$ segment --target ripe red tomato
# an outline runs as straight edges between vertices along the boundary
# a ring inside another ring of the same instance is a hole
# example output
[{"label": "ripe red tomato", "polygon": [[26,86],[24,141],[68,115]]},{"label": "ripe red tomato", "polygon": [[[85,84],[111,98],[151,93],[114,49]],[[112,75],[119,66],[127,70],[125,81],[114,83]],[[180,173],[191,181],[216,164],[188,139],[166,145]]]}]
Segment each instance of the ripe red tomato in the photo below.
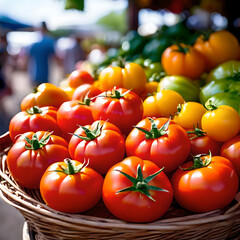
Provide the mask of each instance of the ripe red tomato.
[{"label": "ripe red tomato", "polygon": [[193,156],[200,154],[209,154],[209,152],[210,150],[213,156],[217,156],[220,155],[220,151],[222,143],[216,141],[211,138],[203,131],[198,127],[194,128],[196,129],[188,129],[187,132],[190,139],[191,143],[190,155]]},{"label": "ripe red tomato", "polygon": [[197,156],[194,158],[194,162],[188,162],[184,163],[181,167],[173,173],[171,180],[173,188],[174,196],[177,202],[184,208],[190,211],[195,212],[205,212],[214,210],[222,208],[226,206],[231,203],[235,196],[238,190],[239,183],[238,177],[231,162],[227,159],[220,156],[212,156],[207,155],[203,156]]},{"label": "ripe red tomato", "polygon": [[93,112],[93,116],[94,120],[107,120],[116,125],[126,136],[132,129],[133,125],[137,124],[141,120],[143,116],[143,103],[141,99],[137,94],[130,90],[123,88],[118,88],[116,87],[104,93],[100,94],[92,104]]},{"label": "ripe red tomato", "polygon": [[91,208],[98,203],[101,197],[102,186],[103,182],[103,177],[98,173],[92,169],[81,163],[74,160],[66,159],[62,162],[55,163],[49,166],[42,177],[40,184],[40,192],[43,199],[46,204],[50,207],[54,209],[62,212],[71,213],[80,213],[85,211]]},{"label": "ripe red tomato", "polygon": [[100,94],[101,92],[101,90],[94,85],[93,84],[89,84],[85,83],[87,84],[83,84],[76,88],[74,92],[73,91],[72,99],[74,100],[78,100],[83,101],[85,97],[87,97],[93,99],[93,97],[94,97]]},{"label": "ripe red tomato", "polygon": [[226,158],[231,161],[234,166],[240,180],[240,135],[237,135],[231,139],[223,143],[223,144],[220,151],[220,155]]},{"label": "ripe red tomato", "polygon": [[65,158],[69,158],[68,147],[68,143],[62,138],[45,131],[39,131],[35,133],[33,132],[28,132],[19,137],[9,151],[7,157],[7,162],[9,170],[11,174],[18,184],[23,187],[35,189],[39,188],[40,180],[44,172],[50,164],[61,161]]},{"label": "ripe red tomato", "polygon": [[11,120],[9,126],[9,133],[11,138],[14,143],[20,135],[21,134],[32,131],[32,132],[43,131],[54,131],[55,136],[56,135],[62,135],[62,132],[59,127],[57,123],[57,108],[53,107],[44,107],[40,108],[36,106],[35,106],[25,111],[22,111],[16,114]]},{"label": "ripe red tomato", "polygon": [[173,198],[172,187],[168,178],[164,173],[157,165],[150,161],[144,160],[134,156],[132,156],[125,159],[111,168],[107,173],[104,180],[102,192],[102,196],[104,203],[110,212],[117,217],[123,220],[131,222],[148,222],[156,220],[165,214],[171,204]]},{"label": "ripe red tomato", "polygon": [[72,158],[81,162],[88,160],[89,162],[89,166],[98,172],[102,174],[106,173],[110,167],[124,159],[125,153],[125,144],[123,135],[119,129],[114,124],[100,120],[101,121],[95,121],[92,125],[88,125],[81,127],[77,129],[72,137],[69,142],[69,152]]},{"label": "ripe red tomato", "polygon": [[172,172],[181,164],[186,160],[189,154],[190,150],[190,140],[185,130],[181,126],[166,118],[158,118],[154,120],[150,118],[146,118],[141,120],[129,134],[126,139],[125,143],[126,151],[126,156],[135,156],[152,161],[161,168],[164,167],[164,172]]},{"label": "ripe red tomato", "polygon": [[94,120],[92,115],[92,111],[90,99],[88,100],[90,101],[86,100],[85,102],[81,102],[76,100],[67,101],[65,102],[59,107],[57,115],[57,121],[59,126],[64,132],[69,133],[73,133],[79,126],[80,125],[82,126],[93,123]]},{"label": "ripe red tomato", "polygon": [[78,69],[78,70],[73,71],[68,77],[67,79],[68,83],[71,88],[76,88],[81,85],[86,83],[93,84],[94,82],[94,80],[92,76],[86,71]]}]

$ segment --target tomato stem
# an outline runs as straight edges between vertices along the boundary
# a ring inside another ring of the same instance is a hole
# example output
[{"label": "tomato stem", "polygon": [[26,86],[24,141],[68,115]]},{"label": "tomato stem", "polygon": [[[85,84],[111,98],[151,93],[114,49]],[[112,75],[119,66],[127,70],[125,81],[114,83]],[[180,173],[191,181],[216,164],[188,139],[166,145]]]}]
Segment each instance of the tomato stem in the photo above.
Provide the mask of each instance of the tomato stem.
[{"label": "tomato stem", "polygon": [[193,170],[201,168],[206,167],[210,164],[212,160],[212,156],[211,151],[209,151],[209,155],[205,154],[200,154],[193,156],[193,165],[191,167],[187,168],[182,168],[179,166],[180,169],[184,171]]},{"label": "tomato stem", "polygon": [[85,136],[78,135],[74,133],[71,135],[73,135],[83,140],[85,140],[90,141],[95,139],[99,136],[101,135],[102,129],[104,124],[100,125],[100,121],[98,121],[95,127],[92,131],[88,128],[84,126],[78,126],[81,127],[83,129],[86,135],[87,136]]},{"label": "tomato stem", "polygon": [[148,117],[149,121],[150,119],[151,125],[151,129],[149,130],[136,126],[132,126],[143,132],[144,134],[145,132],[145,136],[147,139],[151,139],[154,138],[152,139],[158,138],[166,134],[167,134],[167,132],[170,122],[170,117],[167,121],[160,129],[158,129],[156,124],[154,120],[152,118]]},{"label": "tomato stem", "polygon": [[65,168],[60,165],[59,165],[61,169],[62,170],[52,170],[55,172],[61,172],[67,175],[72,175],[76,174],[80,172],[86,167],[87,167],[89,163],[89,159],[88,158],[86,162],[84,158],[84,163],[83,161],[82,165],[78,165],[77,167],[75,166],[74,165],[72,160],[68,158],[66,158],[65,160],[64,158],[64,162],[67,164],[67,168]]},{"label": "tomato stem", "polygon": [[205,108],[210,111],[216,110],[218,107],[212,103],[211,99],[209,102],[210,103],[206,105]]},{"label": "tomato stem", "polygon": [[42,148],[47,144],[50,139],[51,135],[53,132],[54,131],[50,132],[46,132],[40,140],[35,132],[32,136],[32,139],[30,139],[27,137],[23,135],[23,137],[26,141],[25,148],[31,150],[36,150]]},{"label": "tomato stem", "polygon": [[181,52],[187,54],[185,53],[189,52],[189,47],[185,46],[184,48],[181,44],[181,42],[180,44],[177,40],[175,43],[177,45],[178,49],[173,51]]},{"label": "tomato stem", "polygon": [[85,105],[90,106],[91,100],[93,99],[89,98],[88,97],[87,95],[82,101],[78,101],[78,104],[81,105]]},{"label": "tomato stem", "polygon": [[34,106],[30,108],[31,109],[26,110],[27,113],[31,115],[37,114],[41,114],[42,112],[42,111],[38,106]]},{"label": "tomato stem", "polygon": [[158,191],[169,192],[168,190],[151,185],[148,185],[148,183],[152,180],[159,174],[163,171],[164,167],[155,173],[145,178],[143,178],[143,175],[140,163],[137,167],[137,174],[136,178],[129,175],[119,170],[115,170],[122,174],[132,182],[132,186],[117,191],[117,194],[124,192],[131,191],[137,191],[145,195],[150,199],[154,201],[156,200],[153,198],[152,197],[149,191],[149,190]]},{"label": "tomato stem", "polygon": [[198,137],[201,137],[206,135],[207,133],[203,131],[203,130],[199,128],[198,123],[196,128],[193,124],[194,130],[192,131],[187,131],[187,133],[188,135],[193,134],[195,135],[189,139],[192,140]]},{"label": "tomato stem", "polygon": [[121,92],[117,90],[115,86],[111,91],[106,91],[105,93],[105,97],[107,97],[119,99],[123,97],[128,94],[131,90],[130,88],[128,91],[127,91],[123,93],[119,93]]}]

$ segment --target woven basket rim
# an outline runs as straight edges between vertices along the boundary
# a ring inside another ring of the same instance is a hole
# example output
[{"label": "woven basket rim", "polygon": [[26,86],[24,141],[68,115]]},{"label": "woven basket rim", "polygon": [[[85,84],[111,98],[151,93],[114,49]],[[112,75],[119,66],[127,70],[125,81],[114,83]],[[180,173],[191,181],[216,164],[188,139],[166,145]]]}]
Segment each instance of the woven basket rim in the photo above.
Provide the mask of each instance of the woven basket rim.
[{"label": "woven basket rim", "polygon": [[[212,224],[223,221],[231,221],[240,216],[240,205],[239,201],[240,197],[240,191],[236,196],[237,203],[232,206],[225,211],[221,209],[205,213],[193,214],[181,217],[160,219],[156,221],[148,223],[132,223],[123,221],[119,219],[113,219],[82,214],[69,214],[60,212],[52,209],[42,202],[36,200],[14,182],[4,170],[6,167],[6,155],[2,155],[0,161],[0,197],[9,204],[13,206],[23,213],[30,215],[32,214],[39,217],[45,221],[51,223],[56,223],[61,226],[67,226],[69,223],[78,228],[79,225],[99,228],[104,229],[114,228],[123,229],[160,230],[169,231],[190,228],[194,226],[200,226],[203,224]],[[9,138],[8,132],[0,137],[0,140]]]}]

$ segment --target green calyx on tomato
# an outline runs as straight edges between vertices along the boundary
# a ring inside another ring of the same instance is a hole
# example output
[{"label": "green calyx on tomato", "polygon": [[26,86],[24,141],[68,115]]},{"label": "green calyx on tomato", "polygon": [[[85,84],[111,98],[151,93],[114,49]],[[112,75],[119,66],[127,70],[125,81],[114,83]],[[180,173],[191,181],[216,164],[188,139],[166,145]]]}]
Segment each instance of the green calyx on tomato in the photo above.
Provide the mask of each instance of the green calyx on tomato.
[{"label": "green calyx on tomato", "polygon": [[106,91],[105,94],[106,97],[114,98],[119,99],[123,97],[128,94],[131,90],[129,90],[121,94],[120,91],[116,90],[116,88],[112,88],[114,89],[110,91]]},{"label": "green calyx on tomato", "polygon": [[217,109],[218,108],[217,105],[216,105],[213,103],[212,103],[211,99],[208,103],[209,104],[205,104],[205,108],[209,111],[212,111]]},{"label": "green calyx on tomato", "polygon": [[67,164],[67,168],[64,168],[60,165],[59,165],[62,170],[53,170],[56,172],[61,172],[67,175],[72,175],[76,174],[80,172],[86,167],[88,166],[89,162],[86,163],[84,160],[84,163],[82,165],[78,165],[77,167],[73,165],[72,161],[70,159],[66,158],[65,160],[64,158],[64,162]]},{"label": "green calyx on tomato", "polygon": [[31,150],[35,150],[43,148],[48,142],[50,140],[51,134],[54,132],[46,132],[41,139],[39,139],[36,133],[33,134],[32,139],[27,138],[29,137],[23,136],[23,137],[26,141],[27,143],[25,144],[25,148]]},{"label": "green calyx on tomato", "polygon": [[90,105],[92,99],[87,97],[89,96],[86,95],[83,100],[78,102],[78,104],[83,105],[91,106]]},{"label": "green calyx on tomato", "polygon": [[146,138],[149,139],[153,139],[158,138],[166,134],[167,134],[167,132],[170,122],[170,117],[168,120],[162,127],[158,129],[156,124],[154,120],[153,119],[149,117],[148,119],[150,120],[151,124],[151,129],[149,131],[143,128],[137,126],[133,126],[136,128],[144,133],[145,133]]},{"label": "green calyx on tomato", "polygon": [[100,136],[104,123],[103,125],[100,125],[100,120],[96,125],[94,129],[92,131],[89,129],[83,126],[80,126],[84,131],[86,135],[87,136],[81,136],[74,133],[71,135],[73,135],[83,140],[85,140],[90,141],[95,139],[99,136]]},{"label": "green calyx on tomato", "polygon": [[181,52],[186,54],[189,50],[190,49],[186,46],[183,47],[180,43],[176,41],[175,44],[177,45],[178,49],[173,51]]},{"label": "green calyx on tomato", "polygon": [[[206,167],[211,163],[212,159],[211,151],[209,151],[209,156],[206,154],[199,154],[195,156],[193,156],[193,165],[191,167],[187,168],[183,168],[179,167],[181,170],[186,171],[193,170],[201,168]],[[205,156],[207,157],[204,157]]]},{"label": "green calyx on tomato", "polygon": [[144,194],[145,195],[150,199],[154,201],[156,200],[150,195],[149,190],[168,192],[169,192],[168,190],[158,187],[150,185],[147,184],[159,174],[163,171],[164,167],[155,173],[145,178],[143,178],[142,170],[140,164],[137,167],[137,174],[136,178],[133,177],[119,170],[115,170],[118,171],[130,180],[133,184],[132,186],[117,191],[117,194],[122,192],[133,191],[137,191]]},{"label": "green calyx on tomato", "polygon": [[187,131],[188,136],[190,134],[194,134],[194,136],[189,139],[192,140],[198,137],[201,137],[206,135],[208,133],[205,132],[197,126],[196,128],[194,125],[194,130],[192,131]]},{"label": "green calyx on tomato", "polygon": [[125,68],[126,63],[126,59],[120,56],[110,64],[114,67],[118,67],[117,66],[121,68]]},{"label": "green calyx on tomato", "polygon": [[41,114],[42,112],[42,111],[38,106],[34,106],[25,111],[29,114],[32,115],[37,114]]}]

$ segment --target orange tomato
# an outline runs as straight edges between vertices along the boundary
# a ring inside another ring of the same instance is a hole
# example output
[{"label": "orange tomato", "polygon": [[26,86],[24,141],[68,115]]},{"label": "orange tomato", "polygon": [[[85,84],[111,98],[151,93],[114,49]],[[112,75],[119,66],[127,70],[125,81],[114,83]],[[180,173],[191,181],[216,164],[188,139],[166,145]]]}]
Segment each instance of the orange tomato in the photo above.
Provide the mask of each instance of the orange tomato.
[{"label": "orange tomato", "polygon": [[175,91],[171,90],[162,90],[158,92],[153,96],[150,96],[145,99],[143,103],[143,116],[146,117],[169,117],[174,115],[177,111],[177,106],[185,101],[181,95]]},{"label": "orange tomato", "polygon": [[71,99],[70,97],[65,91],[51,83],[41,83],[37,88],[35,92],[29,94],[22,99],[21,104],[21,111],[24,111],[34,106],[42,107],[45,106],[52,106],[58,108],[63,102],[68,101]]},{"label": "orange tomato", "polygon": [[138,94],[140,94],[144,91],[145,85],[146,81],[147,83],[147,78],[143,68],[138,64],[136,63],[128,63],[123,66],[125,67],[114,66],[110,66],[102,70],[99,75],[99,79],[98,81],[99,85],[99,89],[102,91],[106,91],[114,87],[115,86],[131,90]]},{"label": "orange tomato", "polygon": [[196,79],[200,77],[205,70],[205,60],[203,55],[197,50],[191,46],[188,46],[184,44],[174,44],[165,49],[162,55],[161,60],[162,65],[165,72],[169,75],[178,75],[187,77],[192,79]]},{"label": "orange tomato", "polygon": [[144,100],[148,97],[155,94],[157,92],[158,86],[159,83],[155,81],[151,82],[147,82],[145,85],[144,91],[142,92],[140,96],[142,100]]},{"label": "orange tomato", "polygon": [[193,128],[197,126],[201,127],[201,121],[202,117],[207,111],[207,110],[202,104],[197,102],[193,102],[189,101],[179,105],[177,114],[174,116],[173,121],[178,124],[187,129]]},{"label": "orange tomato", "polygon": [[194,45],[194,48],[201,52],[205,57],[206,65],[207,69],[205,70],[209,71],[218,65],[224,62],[231,60],[237,60],[239,56],[239,43],[237,38],[230,32],[226,30],[221,30],[223,31],[217,31],[210,34],[208,38],[207,37],[202,35],[198,37]]}]

